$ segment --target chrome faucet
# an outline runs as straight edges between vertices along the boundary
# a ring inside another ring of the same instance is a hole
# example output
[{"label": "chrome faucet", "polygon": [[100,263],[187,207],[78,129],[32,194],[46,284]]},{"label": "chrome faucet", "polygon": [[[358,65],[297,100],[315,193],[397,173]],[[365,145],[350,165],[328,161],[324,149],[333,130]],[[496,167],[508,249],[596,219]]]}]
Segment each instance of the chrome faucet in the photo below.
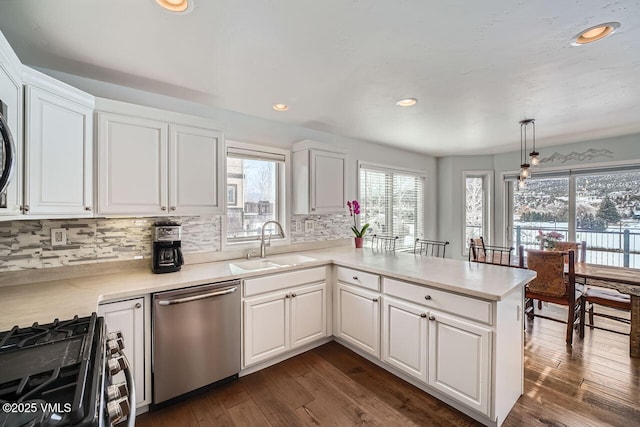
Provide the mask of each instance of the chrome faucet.
[{"label": "chrome faucet", "polygon": [[283,238],[285,237],[284,231],[280,223],[274,220],[271,220],[264,223],[261,230],[260,258],[264,258],[266,255],[266,247],[270,247],[271,234],[270,232],[268,242],[265,242],[265,227],[269,224],[276,224],[278,227]]}]

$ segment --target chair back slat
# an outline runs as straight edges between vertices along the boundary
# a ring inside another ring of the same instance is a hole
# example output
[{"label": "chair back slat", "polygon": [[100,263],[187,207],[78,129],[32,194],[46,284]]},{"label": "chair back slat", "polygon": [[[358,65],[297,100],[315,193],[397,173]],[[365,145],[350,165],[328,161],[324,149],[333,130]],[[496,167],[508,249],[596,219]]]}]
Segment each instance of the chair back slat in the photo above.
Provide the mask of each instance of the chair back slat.
[{"label": "chair back slat", "polygon": [[446,251],[446,246],[450,244],[448,241],[440,241],[421,239],[416,239],[414,243],[414,254],[418,254],[422,255],[424,253],[425,255],[444,258]]},{"label": "chair back slat", "polygon": [[399,236],[388,236],[373,234],[372,237],[372,249],[383,251],[396,251],[396,243]]},{"label": "chair back slat", "polygon": [[492,246],[484,244],[484,240],[481,236],[479,239],[471,239],[470,243],[469,256],[469,261],[484,263],[502,265],[510,265],[514,249],[513,247]]}]

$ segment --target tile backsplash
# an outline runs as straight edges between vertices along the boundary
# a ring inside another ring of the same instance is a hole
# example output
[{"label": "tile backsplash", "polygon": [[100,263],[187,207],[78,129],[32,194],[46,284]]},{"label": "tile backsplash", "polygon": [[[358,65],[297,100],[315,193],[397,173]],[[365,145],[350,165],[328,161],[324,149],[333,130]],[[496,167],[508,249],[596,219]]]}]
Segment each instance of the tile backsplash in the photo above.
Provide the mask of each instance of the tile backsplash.
[{"label": "tile backsplash", "polygon": [[[83,219],[29,220],[0,222],[0,271],[13,271],[137,259],[141,257],[149,259],[151,255],[152,231],[154,222],[167,218],[89,218]],[[328,214],[326,215],[295,215],[290,218],[290,237],[292,243],[298,243],[340,239],[351,236],[349,215]],[[175,217],[171,219],[183,225],[182,245],[184,253],[209,252],[221,251],[222,245],[222,215],[211,217]],[[51,246],[51,228],[66,228],[67,246]],[[305,231],[305,221],[313,221],[313,229]]]}]

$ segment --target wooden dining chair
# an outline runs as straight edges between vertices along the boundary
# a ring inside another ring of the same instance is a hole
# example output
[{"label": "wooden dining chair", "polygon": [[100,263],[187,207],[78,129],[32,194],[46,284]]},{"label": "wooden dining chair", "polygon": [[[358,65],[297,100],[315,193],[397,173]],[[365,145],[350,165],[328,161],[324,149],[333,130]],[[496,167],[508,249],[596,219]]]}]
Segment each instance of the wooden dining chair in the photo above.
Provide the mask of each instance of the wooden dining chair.
[{"label": "wooden dining chair", "polygon": [[[568,252],[569,250],[573,250],[575,254],[576,262],[586,263],[587,242],[585,241],[578,242],[566,241],[558,241],[560,242],[555,242],[554,247],[550,250],[555,251],[559,251]],[[565,256],[565,263],[568,263],[568,258]]]},{"label": "wooden dining chair", "polygon": [[[594,321],[594,316],[599,316],[627,324],[630,324],[630,319],[625,317],[618,316],[611,314],[594,312],[594,306],[598,305],[607,307],[622,311],[631,312],[631,300],[630,295],[620,293],[614,290],[595,287],[588,287],[583,295],[580,316],[580,337],[584,339],[584,334],[585,326],[589,326],[590,329],[599,329],[625,335],[630,335],[624,332],[599,326],[595,326]],[[589,324],[586,323],[586,314],[587,310],[589,314]]]},{"label": "wooden dining chair", "polygon": [[[530,321],[537,317],[559,322],[566,323],[566,343],[572,346],[573,338],[573,329],[580,327],[580,318],[582,299],[582,290],[576,289],[574,257],[576,253],[572,250],[566,252],[529,249],[527,253],[527,268],[536,271],[537,277],[526,286],[525,295],[525,312]],[[563,320],[535,313],[534,300],[543,301],[568,307],[567,319]],[[568,258],[568,274],[565,274],[565,264],[564,260],[565,254]]]},{"label": "wooden dining chair", "polygon": [[446,247],[450,244],[448,241],[441,241],[421,239],[416,239],[414,243],[414,254],[418,254],[422,255],[423,253],[426,255],[445,258]]},{"label": "wooden dining chair", "polygon": [[513,247],[491,246],[485,244],[483,237],[476,239],[471,239],[469,251],[469,261],[492,264],[503,265],[511,265],[514,248]]}]

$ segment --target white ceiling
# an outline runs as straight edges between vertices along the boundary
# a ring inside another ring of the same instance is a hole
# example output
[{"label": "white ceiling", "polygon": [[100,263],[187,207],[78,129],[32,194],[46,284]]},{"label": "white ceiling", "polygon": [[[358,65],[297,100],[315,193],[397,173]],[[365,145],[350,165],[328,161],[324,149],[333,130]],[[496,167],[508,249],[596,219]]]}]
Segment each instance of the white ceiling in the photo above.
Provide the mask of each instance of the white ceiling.
[{"label": "white ceiling", "polygon": [[[437,156],[457,154],[492,153],[519,149],[520,119],[536,118],[538,146],[544,146],[640,132],[640,1],[560,0],[494,0],[482,1],[456,0],[194,0],[195,8],[189,15],[173,15],[159,8],[152,0],[0,0],[0,28],[24,63],[165,94],[255,116],[400,147]],[[585,28],[609,21],[621,21],[621,28],[610,37],[588,46],[571,47],[571,38]],[[396,107],[395,100],[407,96],[419,98],[419,104],[410,108]],[[270,106],[277,101],[291,105],[288,112],[274,112]]]}]

